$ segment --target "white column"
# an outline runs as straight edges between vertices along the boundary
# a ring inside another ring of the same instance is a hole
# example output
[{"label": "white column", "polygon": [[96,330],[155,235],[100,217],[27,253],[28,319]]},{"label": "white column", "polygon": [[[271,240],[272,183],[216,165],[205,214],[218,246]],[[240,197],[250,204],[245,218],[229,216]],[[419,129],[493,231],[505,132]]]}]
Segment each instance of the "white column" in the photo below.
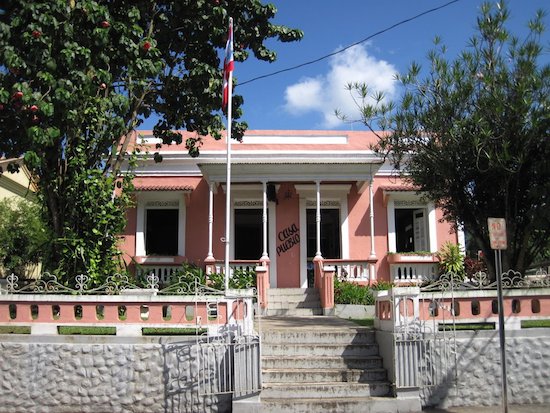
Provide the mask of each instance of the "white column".
[{"label": "white column", "polygon": [[374,219],[374,215],[373,192],[373,180],[371,179],[369,183],[369,206],[370,226],[371,248],[370,254],[370,258],[376,258],[375,243]]},{"label": "white column", "polygon": [[320,197],[320,181],[316,181],[316,246],[317,250],[315,256],[322,258],[321,249],[321,215],[320,208],[321,204]]},{"label": "white column", "polygon": [[213,201],[214,187],[215,183],[211,181],[209,188],[209,204],[208,227],[208,252],[207,259],[213,259],[213,222]]},{"label": "white column", "polygon": [[[370,228],[371,246],[371,250],[369,259],[373,260],[376,259],[375,242],[374,217],[373,189],[373,181],[372,176],[369,182],[369,208]],[[376,268],[375,263],[371,261],[369,265],[369,273],[370,283],[376,282],[377,277],[376,272]]]},{"label": "white column", "polygon": [[267,245],[267,224],[268,220],[267,213],[267,182],[263,180],[262,184],[263,188],[263,210],[262,219],[263,229],[262,227],[263,242],[262,259],[268,258]]}]

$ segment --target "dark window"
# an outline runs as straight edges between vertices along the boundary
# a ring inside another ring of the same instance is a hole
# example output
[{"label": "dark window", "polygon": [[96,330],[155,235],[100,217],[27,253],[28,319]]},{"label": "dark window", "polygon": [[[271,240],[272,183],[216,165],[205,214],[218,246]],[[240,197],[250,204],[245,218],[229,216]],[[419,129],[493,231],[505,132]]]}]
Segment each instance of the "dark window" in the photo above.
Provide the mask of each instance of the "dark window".
[{"label": "dark window", "polygon": [[178,229],[179,225],[178,218],[178,209],[148,209],[146,212],[146,255],[164,255],[173,256],[177,255],[178,247]]},{"label": "dark window", "polygon": [[[321,253],[323,258],[332,259],[337,259],[341,258],[340,219],[340,209],[321,209]],[[307,209],[307,255],[310,260],[315,256],[317,247],[316,221],[316,209]]]},{"label": "dark window", "polygon": [[400,208],[395,210],[396,252],[403,252],[424,251],[428,250],[428,240],[427,211],[424,209],[402,209]]},{"label": "dark window", "polygon": [[262,221],[263,209],[235,209],[234,219],[235,237],[235,259],[240,260],[256,260],[261,257],[263,248],[263,225]]}]

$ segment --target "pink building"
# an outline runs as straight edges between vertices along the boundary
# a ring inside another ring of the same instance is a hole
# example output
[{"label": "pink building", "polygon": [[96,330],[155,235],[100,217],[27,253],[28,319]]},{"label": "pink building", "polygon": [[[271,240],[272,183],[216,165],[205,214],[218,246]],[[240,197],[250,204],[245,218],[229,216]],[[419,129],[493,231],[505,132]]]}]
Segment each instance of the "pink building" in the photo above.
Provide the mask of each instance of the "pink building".
[{"label": "pink building", "polygon": [[[313,258],[317,257],[334,266],[338,275],[360,282],[370,283],[381,280],[410,285],[435,274],[437,265],[433,254],[447,241],[463,243],[463,235],[452,232],[450,224],[441,222],[442,213],[399,179],[394,170],[369,148],[377,139],[372,132],[312,131],[264,131],[247,131],[241,143],[232,143],[230,206],[231,226],[229,252],[232,267],[262,265],[268,268],[270,288],[305,288],[312,283]],[[162,163],[149,159],[140,164],[135,181],[137,206],[128,212],[128,225],[122,239],[126,262],[163,276],[186,260],[219,272],[222,268],[225,254],[226,162],[226,142],[205,137],[199,158],[190,158],[184,145],[162,146]],[[155,140],[150,132],[141,131],[141,139],[155,151]]]}]

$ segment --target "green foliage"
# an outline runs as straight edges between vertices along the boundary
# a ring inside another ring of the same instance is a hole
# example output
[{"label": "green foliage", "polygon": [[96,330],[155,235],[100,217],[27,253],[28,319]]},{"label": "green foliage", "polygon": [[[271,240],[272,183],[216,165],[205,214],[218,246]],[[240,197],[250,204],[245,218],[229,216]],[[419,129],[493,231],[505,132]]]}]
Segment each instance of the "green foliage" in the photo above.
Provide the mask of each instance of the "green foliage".
[{"label": "green foliage", "polygon": [[256,274],[254,270],[237,269],[233,271],[232,276],[229,281],[229,287],[235,289],[241,289],[256,288]]},{"label": "green foliage", "polygon": [[464,260],[464,256],[459,245],[448,241],[444,243],[438,252],[439,261],[440,273],[452,273],[461,277],[463,277],[465,273]]},{"label": "green foliage", "polygon": [[190,287],[192,287],[197,283],[201,285],[206,285],[206,274],[204,270],[200,267],[194,264],[188,263],[187,262],[182,264],[180,268],[175,272],[171,279],[171,283],[183,283]]},{"label": "green foliage", "polygon": [[351,321],[361,326],[366,327],[374,327],[374,318],[366,318],[364,319],[348,319]]},{"label": "green foliage", "polygon": [[[130,180],[133,161],[126,165],[128,153],[140,150],[132,144],[132,132],[144,118],[155,112],[160,119],[153,132],[164,144],[181,143],[181,135],[169,131],[179,129],[195,132],[197,137],[188,139],[185,144],[191,156],[197,156],[201,135],[210,134],[219,140],[223,126],[220,109],[222,86],[221,51],[225,46],[229,16],[234,17],[235,59],[244,62],[251,52],[258,60],[275,61],[275,54],[263,44],[272,37],[283,42],[299,40],[303,32],[271,23],[276,11],[272,5],[263,5],[259,0],[177,1],[144,0],[107,2],[96,0],[21,0],[2,3],[0,17],[0,137],[0,157],[15,158],[24,155],[25,164],[37,180],[48,226],[53,237],[46,267],[65,282],[79,272],[89,273],[97,284],[118,265],[116,257],[116,235],[124,226],[124,212],[129,204],[129,198],[112,197],[115,192],[124,193],[131,190]],[[237,121],[241,117],[242,96],[233,95],[234,138],[240,138],[246,128],[246,123]]]},{"label": "green foliage", "polygon": [[[65,197],[69,200],[75,200],[75,207],[65,209],[65,224],[62,237],[56,237],[51,241],[56,244],[52,250],[58,252],[54,258],[50,256],[49,268],[64,279],[73,274],[87,273],[91,280],[90,286],[97,286],[105,282],[107,277],[123,270],[121,255],[118,248],[119,236],[126,226],[125,210],[133,204],[128,191],[121,192],[119,196],[113,196],[113,191],[116,186],[117,179],[112,176],[102,176],[102,172],[98,170],[88,170],[84,168],[79,170],[73,170],[74,174],[66,186]],[[129,181],[124,184],[128,187],[131,183]]]},{"label": "green foliage", "polygon": [[394,285],[390,282],[379,280],[370,285],[370,289],[378,291],[383,290],[388,290],[392,288],[393,286]]},{"label": "green foliage", "polygon": [[366,286],[351,282],[341,281],[335,278],[334,283],[334,300],[335,304],[348,304],[369,305],[373,305],[375,300],[371,290]]},{"label": "green foliage", "polygon": [[58,334],[63,335],[116,335],[116,327],[100,326],[89,327],[77,326],[58,326]]},{"label": "green foliage", "polygon": [[[529,33],[522,40],[511,34],[506,28],[509,12],[505,4],[483,4],[477,23],[477,34],[471,39],[467,48],[453,61],[445,56],[445,47],[437,41],[434,50],[428,54],[428,65],[424,70],[414,62],[407,73],[397,77],[404,89],[400,102],[385,103],[381,98],[373,105],[366,100],[371,92],[360,85],[350,85],[350,90],[357,93],[363,101],[362,113],[364,122],[375,129],[374,122],[389,133],[381,135],[377,151],[389,157],[397,168],[402,168],[404,178],[409,180],[443,211],[445,219],[454,224],[461,223],[471,236],[475,249],[483,250],[485,257],[492,257],[487,226],[487,217],[504,217],[507,223],[508,250],[503,251],[503,267],[523,271],[550,246],[550,210],[547,206],[550,192],[550,141],[548,137],[549,126],[550,66],[543,62],[545,53],[541,38],[544,31],[545,12],[540,11],[529,23]],[[494,274],[492,259],[486,262]]]},{"label": "green foliage", "polygon": [[380,280],[370,285],[363,285],[352,282],[342,281],[335,278],[334,281],[334,298],[335,304],[348,304],[369,305],[373,305],[375,302],[373,291],[387,290],[392,288],[392,283]]},{"label": "green foliage", "polygon": [[202,328],[188,328],[166,327],[159,327],[155,328],[151,327],[142,327],[142,336],[181,336],[200,335],[204,334],[209,330]]},{"label": "green foliage", "polygon": [[38,264],[42,261],[46,248],[49,237],[45,226],[41,218],[40,206],[25,200],[13,198],[7,198],[0,201],[0,268],[4,268],[4,272],[13,272],[19,276],[25,276],[27,267]]},{"label": "green foliage", "polygon": [[[256,276],[255,271],[239,269],[234,269],[232,276],[229,280],[229,289],[241,289],[256,288]],[[220,273],[213,273],[208,276],[208,285],[213,288],[219,290],[224,290],[225,286],[225,282],[224,275]]]},{"label": "green foliage", "polygon": [[[171,284],[175,284],[177,283],[184,284],[192,289],[195,285],[197,283],[203,286],[207,286],[216,290],[224,290],[225,286],[225,282],[224,275],[220,273],[214,273],[207,275],[201,267],[191,263],[183,263],[181,267],[177,270],[171,280]],[[254,270],[235,269],[229,281],[229,288],[234,289],[246,289],[256,287],[256,275]]]}]

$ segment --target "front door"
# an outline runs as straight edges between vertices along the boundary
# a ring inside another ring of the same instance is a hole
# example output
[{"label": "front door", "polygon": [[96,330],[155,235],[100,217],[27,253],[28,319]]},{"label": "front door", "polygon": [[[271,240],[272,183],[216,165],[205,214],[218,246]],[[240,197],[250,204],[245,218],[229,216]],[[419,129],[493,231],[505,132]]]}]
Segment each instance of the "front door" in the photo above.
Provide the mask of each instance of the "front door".
[{"label": "front door", "polygon": [[[336,208],[321,208],[320,237],[321,254],[324,258],[331,259],[337,259],[341,258],[341,237],[340,210]],[[313,265],[312,261],[316,254],[317,250],[316,213],[316,209],[308,209],[306,213],[307,225],[307,267],[308,287],[313,287]]]},{"label": "front door", "polygon": [[262,232],[263,230],[262,219],[263,209],[234,209],[234,229],[235,237],[234,256],[235,260],[257,260],[262,256],[263,242]]}]

